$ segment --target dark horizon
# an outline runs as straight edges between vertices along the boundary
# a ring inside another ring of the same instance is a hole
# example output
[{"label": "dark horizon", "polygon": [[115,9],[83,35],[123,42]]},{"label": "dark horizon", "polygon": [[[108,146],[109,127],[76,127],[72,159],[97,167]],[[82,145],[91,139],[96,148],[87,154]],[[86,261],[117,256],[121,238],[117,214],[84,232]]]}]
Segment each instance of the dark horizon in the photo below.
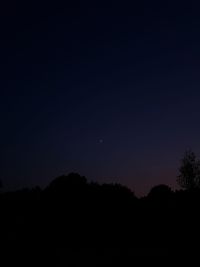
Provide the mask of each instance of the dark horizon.
[{"label": "dark horizon", "polygon": [[83,1],[60,3],[40,1],[11,1],[1,4],[1,30],[0,55],[1,59],[0,102],[1,129],[0,134],[0,156],[1,178],[6,188],[18,188],[37,185],[45,186],[55,177],[72,172],[77,172],[97,182],[117,182],[128,186],[138,195],[145,195],[154,185],[165,184],[176,189],[176,178],[181,157],[186,149],[190,148],[200,155],[200,145],[199,141],[200,131],[199,117],[200,113],[200,78],[199,74],[200,64],[200,28],[199,3],[170,2],[164,3],[157,1],[140,1],[140,3],[129,3],[118,1],[106,3],[95,1]]},{"label": "dark horizon", "polygon": [[41,190],[45,190],[54,179],[64,176],[67,176],[73,173],[76,173],[86,178],[88,183],[90,184],[96,183],[99,185],[119,185],[124,186],[132,191],[137,198],[140,198],[148,196],[148,195],[152,189],[153,188],[159,186],[167,186],[173,191],[171,192],[175,192],[181,189],[179,185],[177,185],[175,177],[174,182],[175,186],[174,187],[167,184],[162,183],[152,184],[152,186],[148,188],[146,188],[146,191],[136,191],[134,187],[132,187],[122,181],[127,177],[121,177],[123,178],[117,180],[113,179],[101,179],[101,181],[98,181],[98,179],[93,179],[77,172],[73,171],[68,173],[63,173],[54,177],[50,177],[46,183],[34,184],[35,183],[29,184],[22,184],[17,186],[9,185],[5,183],[6,181],[1,180],[1,187],[0,192],[4,193],[11,192],[15,192],[23,190],[33,190],[36,188],[40,188]]}]

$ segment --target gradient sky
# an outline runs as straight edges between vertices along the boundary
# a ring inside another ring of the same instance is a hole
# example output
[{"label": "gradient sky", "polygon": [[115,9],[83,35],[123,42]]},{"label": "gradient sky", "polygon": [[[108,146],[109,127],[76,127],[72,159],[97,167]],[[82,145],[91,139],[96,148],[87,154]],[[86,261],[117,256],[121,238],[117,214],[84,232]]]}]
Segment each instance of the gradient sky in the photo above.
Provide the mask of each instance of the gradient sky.
[{"label": "gradient sky", "polygon": [[75,171],[97,182],[119,182],[129,186],[138,194],[145,194],[156,184],[165,183],[175,188],[177,171],[180,159],[186,149],[191,148],[198,154],[200,150],[200,20],[199,12],[200,7],[187,0],[187,6],[181,1],[181,6],[178,2],[132,1],[141,3],[128,4],[124,1],[112,1],[104,5],[102,1],[73,1],[73,4],[64,4],[40,1],[8,1],[0,7],[1,24],[0,47],[0,117],[1,121],[0,136],[0,158],[1,176],[5,187],[17,188],[22,186],[45,185],[58,175]]}]

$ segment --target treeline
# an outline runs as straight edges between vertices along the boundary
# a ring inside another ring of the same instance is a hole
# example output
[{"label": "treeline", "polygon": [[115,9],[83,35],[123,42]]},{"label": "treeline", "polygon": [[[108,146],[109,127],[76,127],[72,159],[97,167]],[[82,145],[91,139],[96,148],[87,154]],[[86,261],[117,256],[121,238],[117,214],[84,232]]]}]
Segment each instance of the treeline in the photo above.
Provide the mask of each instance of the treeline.
[{"label": "treeline", "polygon": [[76,173],[72,173],[66,176],[61,176],[55,179],[43,190],[38,187],[11,192],[2,192],[0,195],[0,210],[1,214],[0,225],[1,232],[0,245],[8,250],[21,248],[26,249],[27,255],[27,248],[32,247],[31,251],[40,251],[44,256],[44,250],[53,255],[55,249],[66,247],[72,249],[92,247],[119,247],[123,248],[127,247],[142,248],[172,248],[181,250],[195,248],[200,239],[200,190],[198,180],[198,166],[196,158],[194,159],[192,152],[187,152],[182,161],[179,175],[177,181],[183,185],[183,189],[174,191],[167,185],[159,185],[152,188],[147,196],[141,198],[137,198],[134,193],[126,187],[119,184],[100,184],[92,182],[88,182],[86,178]]},{"label": "treeline", "polygon": [[134,246],[173,246],[178,244],[183,245],[182,242],[196,239],[200,236],[199,223],[200,192],[199,189],[191,190],[182,190],[174,192],[166,185],[155,186],[146,197],[138,199],[131,190],[119,184],[106,184],[100,185],[96,183],[88,183],[85,177],[72,173],[67,176],[61,176],[52,181],[48,187],[42,190],[38,187],[31,189],[25,189],[15,192],[1,193],[0,197],[1,219],[1,243],[8,246],[12,245],[37,244],[40,246],[99,246],[103,245]]}]

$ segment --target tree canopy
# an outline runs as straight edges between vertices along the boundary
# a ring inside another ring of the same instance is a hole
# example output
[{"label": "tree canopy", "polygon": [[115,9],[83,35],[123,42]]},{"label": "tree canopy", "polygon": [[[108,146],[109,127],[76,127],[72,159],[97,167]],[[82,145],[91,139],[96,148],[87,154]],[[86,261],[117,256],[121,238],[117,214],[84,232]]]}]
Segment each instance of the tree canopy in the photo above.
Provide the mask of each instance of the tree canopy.
[{"label": "tree canopy", "polygon": [[186,151],[182,160],[181,161],[181,165],[179,169],[179,174],[177,177],[177,183],[184,189],[191,190],[195,189],[200,188],[200,160],[198,159],[197,158],[194,152],[190,150]]}]

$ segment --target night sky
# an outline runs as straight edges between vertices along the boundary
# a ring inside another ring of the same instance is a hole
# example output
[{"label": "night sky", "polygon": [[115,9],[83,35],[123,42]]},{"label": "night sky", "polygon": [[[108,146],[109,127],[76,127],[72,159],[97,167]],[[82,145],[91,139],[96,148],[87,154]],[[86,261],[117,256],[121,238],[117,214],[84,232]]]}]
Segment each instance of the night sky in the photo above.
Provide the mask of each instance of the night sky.
[{"label": "night sky", "polygon": [[1,121],[0,136],[0,174],[5,188],[18,188],[26,186],[45,185],[57,176],[74,171],[86,176],[90,180],[101,182],[119,182],[130,187],[139,195],[146,194],[153,185],[164,183],[176,188],[176,178],[180,159],[186,149],[191,148],[198,154],[200,150],[200,7],[191,2],[187,0],[187,5],[182,2],[129,1],[138,3],[132,4],[121,1],[107,2],[105,6],[102,1],[84,1],[68,4],[37,1],[32,2],[8,1],[0,6],[0,13],[1,30],[0,35],[0,117]]}]

